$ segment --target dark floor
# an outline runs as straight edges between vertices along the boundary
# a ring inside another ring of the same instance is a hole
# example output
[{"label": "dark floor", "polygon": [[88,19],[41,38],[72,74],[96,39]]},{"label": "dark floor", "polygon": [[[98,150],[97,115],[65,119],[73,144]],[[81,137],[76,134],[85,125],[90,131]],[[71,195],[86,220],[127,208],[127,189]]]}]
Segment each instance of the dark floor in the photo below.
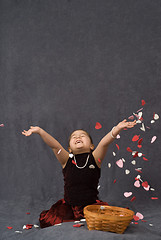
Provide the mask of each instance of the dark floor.
[{"label": "dark floor", "polygon": [[[113,240],[114,239],[124,240],[122,239],[133,240],[135,239],[140,240],[161,240],[161,207],[159,208],[157,204],[155,208],[151,208],[146,206],[144,213],[144,222],[139,219],[138,224],[131,223],[123,234],[118,234],[109,232],[97,231],[96,230],[92,231],[88,231],[86,224],[79,228],[73,227],[74,222],[62,223],[61,225],[50,227],[43,229],[32,227],[32,229],[26,230],[22,227],[27,224],[34,224],[39,225],[38,219],[39,215],[45,204],[39,202],[33,203],[31,208],[31,203],[26,203],[21,200],[20,202],[14,201],[1,201],[0,210],[0,240],[17,240],[21,239],[28,240],[50,240],[57,239],[62,240],[66,239],[71,240],[78,239],[93,239],[98,240],[109,239]],[[12,229],[8,229],[7,227],[12,227]]]}]

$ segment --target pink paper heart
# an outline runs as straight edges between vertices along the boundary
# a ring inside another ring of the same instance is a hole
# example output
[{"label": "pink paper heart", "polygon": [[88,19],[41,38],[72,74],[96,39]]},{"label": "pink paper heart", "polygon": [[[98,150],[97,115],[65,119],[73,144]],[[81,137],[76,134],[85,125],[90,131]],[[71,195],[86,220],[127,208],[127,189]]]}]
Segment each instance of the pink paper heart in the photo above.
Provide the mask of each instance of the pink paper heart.
[{"label": "pink paper heart", "polygon": [[134,186],[139,188],[140,186],[140,181],[138,180],[136,180],[134,184]]},{"label": "pink paper heart", "polygon": [[121,159],[117,161],[116,162],[117,166],[121,168],[123,168],[123,160]]},{"label": "pink paper heart", "polygon": [[142,187],[147,191],[149,191],[150,187],[149,184],[147,187]]},{"label": "pink paper heart", "polygon": [[140,218],[138,219],[143,219],[144,217],[141,213],[137,212],[136,215],[138,217]]},{"label": "pink paper heart", "polygon": [[132,192],[125,192],[124,195],[126,197],[130,197],[132,194]]},{"label": "pink paper heart", "polygon": [[151,144],[152,143],[158,138],[155,136],[153,136],[151,140]]}]

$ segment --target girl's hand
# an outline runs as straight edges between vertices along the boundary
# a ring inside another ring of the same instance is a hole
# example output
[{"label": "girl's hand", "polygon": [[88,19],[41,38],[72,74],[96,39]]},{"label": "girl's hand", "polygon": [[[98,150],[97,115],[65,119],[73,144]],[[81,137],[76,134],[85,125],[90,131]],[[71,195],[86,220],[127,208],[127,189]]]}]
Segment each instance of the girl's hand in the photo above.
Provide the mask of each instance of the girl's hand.
[{"label": "girl's hand", "polygon": [[133,128],[136,124],[136,120],[132,122],[127,122],[127,120],[125,119],[117,125],[118,129],[123,130],[121,129],[128,128]]},{"label": "girl's hand", "polygon": [[25,130],[21,133],[26,136],[30,136],[32,133],[36,133],[39,134],[40,132],[40,127],[34,126],[36,127],[30,126],[30,129],[27,131]]}]

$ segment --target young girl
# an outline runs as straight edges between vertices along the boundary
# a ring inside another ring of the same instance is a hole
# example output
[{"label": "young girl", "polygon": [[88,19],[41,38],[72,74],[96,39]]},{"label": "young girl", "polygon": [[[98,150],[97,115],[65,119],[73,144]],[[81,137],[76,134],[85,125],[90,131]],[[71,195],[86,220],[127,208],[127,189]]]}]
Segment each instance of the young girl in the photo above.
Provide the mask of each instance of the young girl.
[{"label": "young girl", "polygon": [[97,189],[100,176],[100,172],[101,164],[104,158],[108,148],[109,144],[113,142],[113,141],[123,128],[131,128],[136,125],[136,121],[129,122],[125,119],[116,126],[106,135],[102,139],[94,151],[94,147],[92,139],[86,131],[82,130],[76,130],[70,135],[68,148],[69,152],[64,149],[59,142],[45,131],[39,127],[33,127],[32,125],[28,131],[23,130],[22,134],[29,137],[32,133],[36,133],[40,135],[43,140],[53,151],[56,157],[60,163],[62,167],[62,171],[64,176],[64,199],[60,200],[51,207],[50,210],[43,211],[40,215],[40,225],[42,228],[47,227],[63,222],[79,220],[83,217],[83,208],[86,206],[91,204],[108,205],[107,203],[102,201],[98,199],[98,191]]}]

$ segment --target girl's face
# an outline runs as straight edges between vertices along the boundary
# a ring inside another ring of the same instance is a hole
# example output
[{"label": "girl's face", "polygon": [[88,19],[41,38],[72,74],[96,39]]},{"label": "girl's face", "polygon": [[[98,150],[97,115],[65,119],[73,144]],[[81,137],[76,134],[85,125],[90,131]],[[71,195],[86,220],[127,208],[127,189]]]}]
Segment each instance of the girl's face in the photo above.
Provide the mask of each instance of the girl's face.
[{"label": "girl's face", "polygon": [[93,148],[94,150],[94,146],[91,142],[90,138],[86,132],[82,130],[77,130],[73,132],[70,138],[69,145],[69,151],[75,154],[87,152],[90,152]]}]

